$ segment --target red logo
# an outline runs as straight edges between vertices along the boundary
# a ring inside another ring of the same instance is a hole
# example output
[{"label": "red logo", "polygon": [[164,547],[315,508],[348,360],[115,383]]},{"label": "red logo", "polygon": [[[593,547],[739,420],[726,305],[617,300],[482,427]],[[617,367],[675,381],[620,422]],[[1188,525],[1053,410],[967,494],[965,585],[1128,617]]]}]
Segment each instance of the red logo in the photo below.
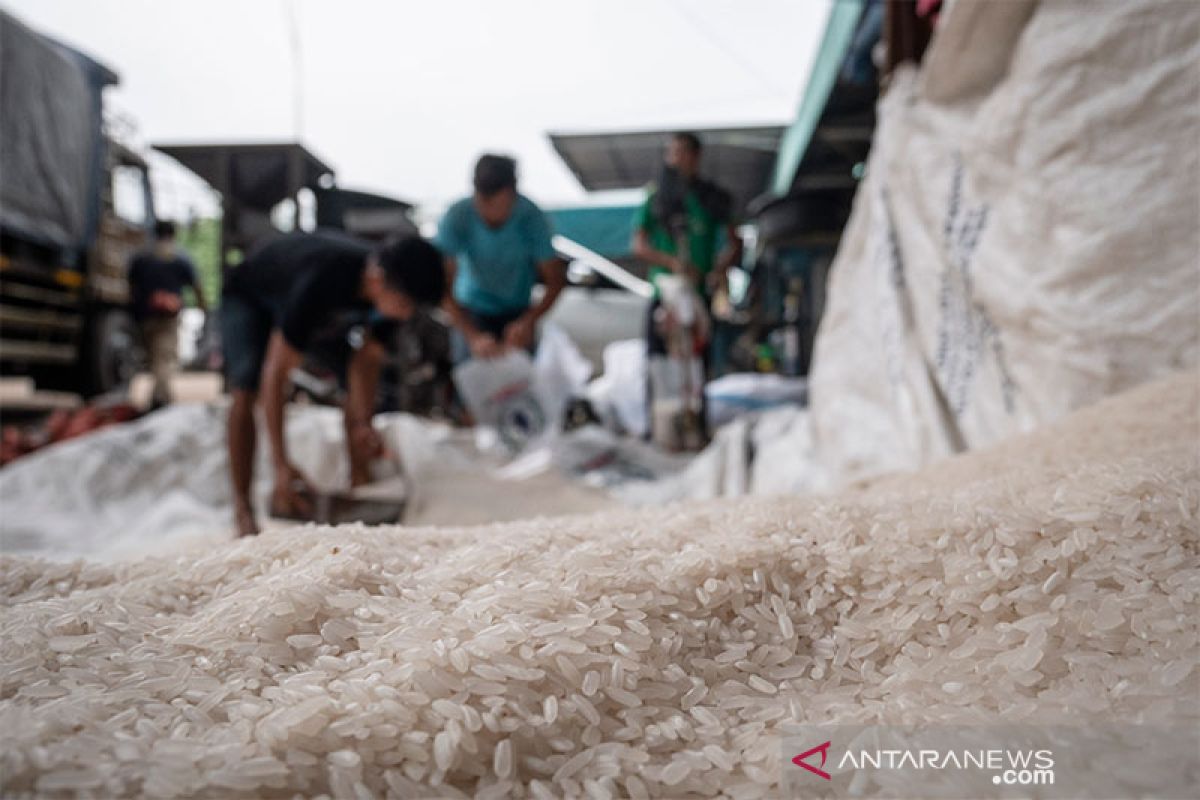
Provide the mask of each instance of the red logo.
[{"label": "red logo", "polygon": [[826,780],[831,780],[831,775],[823,770],[806,762],[805,759],[819,752],[821,757],[820,767],[824,767],[827,759],[827,754],[828,750],[831,745],[831,740],[826,742],[803,753],[793,758],[791,762],[805,769]]}]

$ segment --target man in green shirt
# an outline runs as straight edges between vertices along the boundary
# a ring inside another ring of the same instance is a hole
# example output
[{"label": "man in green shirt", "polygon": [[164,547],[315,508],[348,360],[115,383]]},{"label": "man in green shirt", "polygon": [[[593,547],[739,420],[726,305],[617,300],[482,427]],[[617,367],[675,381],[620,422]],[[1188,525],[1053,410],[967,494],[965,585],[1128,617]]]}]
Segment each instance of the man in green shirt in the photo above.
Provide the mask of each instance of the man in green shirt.
[{"label": "man in green shirt", "polygon": [[[672,135],[666,150],[664,166],[657,184],[652,186],[634,221],[633,254],[649,264],[648,276],[656,291],[647,313],[646,336],[649,367],[647,390],[649,426],[655,438],[665,443],[674,440],[669,431],[679,427],[689,432],[682,437],[684,447],[699,446],[704,436],[704,377],[710,352],[706,323],[691,327],[692,340],[682,346],[691,352],[682,366],[684,374],[693,375],[682,386],[683,414],[675,424],[656,419],[654,408],[656,394],[670,391],[665,361],[681,358],[680,330],[670,331],[672,314],[662,307],[666,276],[677,275],[695,290],[711,314],[714,298],[728,293],[727,271],[741,257],[742,243],[732,220],[732,202],[729,193],[699,176],[701,142],[695,134],[682,132]],[[726,247],[717,251],[723,234]]]},{"label": "man in green shirt", "polygon": [[[657,286],[659,276],[673,273],[684,276],[709,304],[715,295],[727,290],[727,271],[741,256],[742,242],[733,223],[731,197],[725,190],[699,176],[702,144],[694,133],[681,132],[672,136],[666,149],[664,169],[657,185],[652,186],[635,219],[633,245],[633,254],[650,265],[648,279]],[[717,252],[723,232],[726,246]]]}]

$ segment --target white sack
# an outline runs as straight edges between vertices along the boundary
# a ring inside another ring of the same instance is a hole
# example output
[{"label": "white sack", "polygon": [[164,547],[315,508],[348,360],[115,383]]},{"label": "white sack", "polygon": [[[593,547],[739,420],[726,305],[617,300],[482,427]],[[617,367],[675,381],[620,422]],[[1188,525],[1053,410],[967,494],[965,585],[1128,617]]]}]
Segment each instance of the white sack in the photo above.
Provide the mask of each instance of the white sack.
[{"label": "white sack", "polygon": [[990,2],[959,0],[946,12],[920,72],[900,68],[882,102],[869,167],[831,272],[828,302],[816,343],[811,406],[820,465],[840,480],[918,465],[1031,428],[1144,381],[1198,361],[1200,332],[1200,4],[1189,2]]},{"label": "white sack", "polygon": [[603,349],[603,374],[591,382],[587,389],[587,396],[597,413],[608,423],[615,421],[621,429],[635,437],[644,436],[648,430],[648,414],[646,405],[647,363],[646,343],[644,339],[629,339],[611,343]]}]

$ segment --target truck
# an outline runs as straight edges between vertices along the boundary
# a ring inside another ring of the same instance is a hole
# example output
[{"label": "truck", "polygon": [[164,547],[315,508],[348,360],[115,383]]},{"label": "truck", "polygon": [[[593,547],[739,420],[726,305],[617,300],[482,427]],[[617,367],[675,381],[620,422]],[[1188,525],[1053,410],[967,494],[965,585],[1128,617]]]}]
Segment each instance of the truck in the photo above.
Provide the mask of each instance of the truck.
[{"label": "truck", "polygon": [[127,309],[130,294],[125,269],[130,256],[144,244],[156,218],[147,163],[120,134],[117,117],[106,109],[105,89],[120,82],[116,73],[90,56],[39,33],[0,8],[0,376],[32,376],[39,385],[93,395],[117,389],[130,379],[143,359],[135,325]]}]

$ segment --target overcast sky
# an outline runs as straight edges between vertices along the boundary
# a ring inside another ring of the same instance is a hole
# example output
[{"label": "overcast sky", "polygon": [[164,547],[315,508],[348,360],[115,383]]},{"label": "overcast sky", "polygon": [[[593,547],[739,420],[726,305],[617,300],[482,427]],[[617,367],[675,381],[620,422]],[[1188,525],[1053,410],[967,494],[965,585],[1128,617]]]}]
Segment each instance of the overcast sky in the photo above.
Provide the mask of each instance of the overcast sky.
[{"label": "overcast sky", "polygon": [[[396,0],[0,0],[0,4],[30,25],[81,49],[119,71],[123,83],[109,95],[111,104],[136,122],[144,142],[295,139],[293,52],[298,52],[302,102],[300,139],[337,172],[339,185],[397,196],[435,207],[467,192],[473,158],[485,150],[511,153],[520,159],[522,190],[545,205],[576,204],[587,197],[548,144],[546,131],[584,131],[786,122],[794,115],[831,0]],[[196,200],[188,178],[166,169],[156,182],[169,213]],[[292,19],[299,47],[291,46]]]}]

